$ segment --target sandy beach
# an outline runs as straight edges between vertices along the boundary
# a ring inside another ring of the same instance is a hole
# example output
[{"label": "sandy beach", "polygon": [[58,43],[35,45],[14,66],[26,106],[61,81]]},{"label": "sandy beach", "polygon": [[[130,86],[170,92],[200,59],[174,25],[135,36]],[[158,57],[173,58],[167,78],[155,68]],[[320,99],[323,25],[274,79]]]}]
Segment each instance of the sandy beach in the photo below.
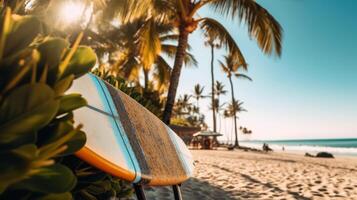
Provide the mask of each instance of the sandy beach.
[{"label": "sandy beach", "polygon": [[[196,163],[194,177],[182,185],[182,191],[184,199],[188,200],[197,199],[302,199],[357,199],[357,158],[347,157],[338,157],[334,159],[320,158],[310,158],[299,155],[284,153],[263,153],[253,152],[218,150],[191,150]],[[170,188],[146,188],[146,194],[149,199],[174,199]]]}]

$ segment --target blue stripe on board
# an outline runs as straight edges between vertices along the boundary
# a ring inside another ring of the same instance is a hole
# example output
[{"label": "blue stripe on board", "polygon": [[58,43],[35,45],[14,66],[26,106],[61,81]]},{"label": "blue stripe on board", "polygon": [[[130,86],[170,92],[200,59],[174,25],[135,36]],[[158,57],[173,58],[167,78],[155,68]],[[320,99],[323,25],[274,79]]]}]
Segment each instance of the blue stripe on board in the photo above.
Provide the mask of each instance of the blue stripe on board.
[{"label": "blue stripe on board", "polygon": [[[131,156],[129,155],[127,150],[122,148],[125,147],[126,149],[126,145],[122,142],[124,141],[117,136],[121,134],[116,132],[120,131],[119,130],[116,123],[115,119],[112,117],[110,117],[110,121],[112,126],[113,131],[114,129],[116,139],[119,146],[122,150],[122,152],[124,155],[127,162],[128,167],[136,173],[135,167],[133,166],[133,162]],[[110,113],[113,115],[113,113],[111,110],[108,100],[106,96],[105,91],[101,85],[99,80],[94,75],[90,74],[88,74],[96,87],[103,104],[104,104],[104,106],[105,112]]]},{"label": "blue stripe on board", "polygon": [[[122,126],[120,119],[113,101],[109,92],[105,84],[95,76],[93,74],[92,76],[96,78],[101,87],[107,102],[108,102],[111,113],[115,116],[115,123],[117,127],[117,130],[119,130],[119,134],[117,134],[116,133],[116,137],[120,134],[120,136],[122,140],[120,140],[121,144],[119,145],[123,145],[126,149],[127,154],[128,152],[129,157],[132,162],[135,173],[135,178],[134,183],[140,182],[141,178],[141,174],[139,164],[131,147],[128,139]],[[128,160],[127,156],[125,160]]]},{"label": "blue stripe on board", "polygon": [[174,134],[177,134],[173,132],[169,127],[165,125],[166,129],[171,140],[175,147],[177,154],[178,155],[181,162],[182,163],[183,163],[186,174],[188,174],[188,176],[192,176],[193,172],[186,161],[186,160],[183,155],[180,151],[180,147],[179,144],[178,144]]}]

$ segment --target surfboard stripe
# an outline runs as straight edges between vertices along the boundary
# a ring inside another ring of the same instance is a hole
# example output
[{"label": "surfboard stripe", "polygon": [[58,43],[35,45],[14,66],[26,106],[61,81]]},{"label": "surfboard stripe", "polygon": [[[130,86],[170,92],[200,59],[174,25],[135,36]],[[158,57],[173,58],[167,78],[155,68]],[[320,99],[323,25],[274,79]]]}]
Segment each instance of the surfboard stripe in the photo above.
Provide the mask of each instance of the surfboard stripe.
[{"label": "surfboard stripe", "polygon": [[88,107],[88,108],[100,113],[109,116],[107,117],[118,118],[118,117],[113,115],[110,113],[104,112],[104,111],[90,105],[85,106]]},{"label": "surfboard stripe", "polygon": [[115,135],[118,140],[119,144],[122,148],[125,152],[126,150],[127,154],[125,154],[128,163],[130,159],[132,165],[131,166],[135,173],[135,179],[132,181],[136,183],[141,180],[141,170],[139,166],[138,162],[133,151],[131,147],[128,139],[124,131],[123,130],[121,122],[120,122],[118,113],[114,103],[111,95],[107,87],[107,83],[104,82],[97,77],[93,75],[90,76],[94,77],[99,84],[104,94],[104,96],[108,104],[108,106],[111,112],[115,117],[116,115],[118,119],[114,119],[115,124],[118,131],[115,132]]},{"label": "surfboard stripe", "polygon": [[125,109],[125,106],[121,100],[120,96],[118,94],[118,90],[117,90],[113,87],[107,83],[105,83],[106,86],[108,90],[111,95],[113,101],[117,112],[120,119],[121,119],[120,123],[122,126],[134,153],[137,159],[140,166],[141,172],[141,176],[146,175],[140,180],[143,184],[147,183],[151,178],[149,175],[151,174],[150,169],[146,161],[145,156],[141,147],[138,139],[136,136],[135,128],[133,127],[129,118],[129,115]]}]

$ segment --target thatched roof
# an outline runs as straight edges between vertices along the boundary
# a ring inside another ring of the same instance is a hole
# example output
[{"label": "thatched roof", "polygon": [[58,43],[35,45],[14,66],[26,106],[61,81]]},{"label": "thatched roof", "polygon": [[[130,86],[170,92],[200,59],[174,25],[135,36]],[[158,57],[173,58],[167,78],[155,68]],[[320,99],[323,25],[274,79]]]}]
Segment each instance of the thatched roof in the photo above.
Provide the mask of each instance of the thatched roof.
[{"label": "thatched roof", "polygon": [[170,128],[175,132],[178,134],[183,134],[192,135],[202,130],[201,129],[200,127],[190,127],[182,126],[174,125],[170,125]]},{"label": "thatched roof", "polygon": [[192,136],[196,136],[194,137],[199,136],[207,136],[205,137],[210,136],[222,136],[222,134],[216,132],[210,131],[202,131],[197,133],[196,133]]}]

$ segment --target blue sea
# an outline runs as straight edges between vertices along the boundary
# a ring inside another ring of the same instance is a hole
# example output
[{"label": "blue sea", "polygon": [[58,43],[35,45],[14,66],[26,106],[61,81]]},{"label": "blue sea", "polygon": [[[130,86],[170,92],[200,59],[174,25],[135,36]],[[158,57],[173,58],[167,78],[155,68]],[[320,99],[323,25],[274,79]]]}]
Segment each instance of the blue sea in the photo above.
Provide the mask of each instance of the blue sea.
[{"label": "blue sea", "polygon": [[244,141],[240,141],[240,145],[245,146],[262,149],[263,142],[264,143],[268,144],[270,148],[276,151],[282,151],[283,149],[290,152],[303,153],[303,154],[307,152],[312,154],[323,151],[329,152],[338,155],[357,156],[357,138],[346,138],[342,139],[324,139],[292,140],[264,140]]}]

